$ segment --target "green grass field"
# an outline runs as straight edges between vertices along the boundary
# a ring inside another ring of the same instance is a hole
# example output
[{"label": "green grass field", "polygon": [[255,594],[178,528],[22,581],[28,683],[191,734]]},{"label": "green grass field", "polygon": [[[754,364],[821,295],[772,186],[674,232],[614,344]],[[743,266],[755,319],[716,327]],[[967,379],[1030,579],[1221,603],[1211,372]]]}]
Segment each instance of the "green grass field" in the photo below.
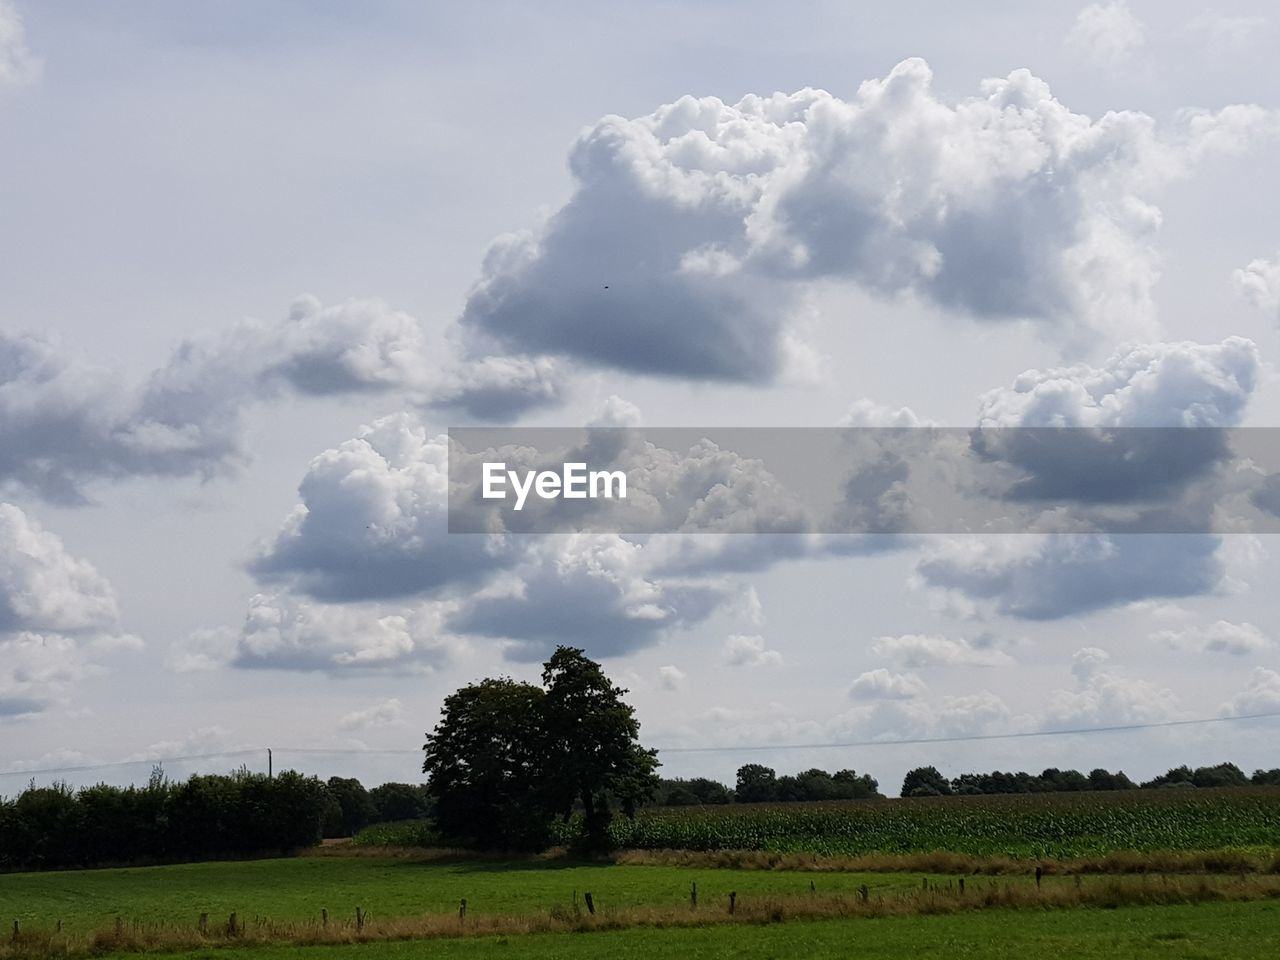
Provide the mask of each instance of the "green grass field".
[{"label": "green grass field", "polygon": [[693,881],[704,904],[724,901],[731,889],[743,897],[784,896],[809,892],[811,881],[823,893],[850,892],[865,884],[876,893],[913,889],[921,884],[920,874],[812,873],[566,863],[561,861],[421,861],[357,857],[304,857],[298,858],[133,868],[0,875],[0,924],[18,919],[24,928],[51,928],[60,920],[69,932],[107,927],[118,915],[128,922],[194,924],[202,911],[222,921],[233,911],[246,919],[261,915],[274,920],[315,919],[324,908],[335,918],[349,918],[358,905],[374,917],[385,918],[450,913],[465,896],[470,914],[523,914],[572,904],[574,893],[590,892],[603,908],[686,904]]},{"label": "green grass field", "polygon": [[[771,925],[678,929],[644,928],[584,934],[578,933],[370,944],[251,948],[233,951],[230,956],[247,960],[408,960],[425,955],[444,960],[485,960],[489,958],[519,958],[523,960],[592,960],[603,957],[619,960],[738,958],[742,960],[917,960],[921,957],[997,960],[1055,957],[1073,960],[1146,960],[1152,958],[1187,960],[1257,960],[1280,952],[1280,904],[1266,902],[1089,910],[993,912],[932,916],[780,923]],[[175,960],[228,957],[225,949],[173,953]]]},{"label": "green grass field", "polygon": [[[1269,875],[1214,877],[1089,877],[1079,887],[1074,877],[1046,877],[1040,892],[1031,877],[969,877],[968,894],[957,894],[958,878],[931,877],[939,893],[923,892],[919,873],[856,873],[585,863],[559,860],[432,860],[360,856],[313,856],[300,858],[151,867],[0,875],[0,922],[18,920],[26,941],[0,943],[0,957],[37,960],[66,955],[65,941],[74,957],[156,948],[171,956],[267,960],[345,960],[357,950],[364,960],[394,960],[424,953],[446,957],[788,957],[963,957],[1160,957],[1251,958],[1269,955],[1280,941],[1280,881]],[[1120,891],[1105,909],[1081,904],[1080,893],[1110,887]],[[572,911],[575,894],[593,893],[600,916],[590,917]],[[205,947],[195,928],[200,913],[210,914],[212,938]],[[240,938],[224,936],[226,919],[235,911],[246,930]],[[152,941],[128,939],[147,926],[168,931]],[[368,913],[364,935],[351,923],[357,905]],[[727,916],[727,894],[738,893],[739,915]],[[691,912],[688,891],[696,881],[700,908]],[[125,940],[111,933],[117,916],[124,920]],[[457,919],[458,901],[468,900],[466,924]],[[319,930],[320,910],[329,910],[330,927]],[[1195,891],[1209,880],[1216,885],[1208,895]],[[326,932],[335,942],[316,944]],[[982,905],[987,890],[997,898]]]}]

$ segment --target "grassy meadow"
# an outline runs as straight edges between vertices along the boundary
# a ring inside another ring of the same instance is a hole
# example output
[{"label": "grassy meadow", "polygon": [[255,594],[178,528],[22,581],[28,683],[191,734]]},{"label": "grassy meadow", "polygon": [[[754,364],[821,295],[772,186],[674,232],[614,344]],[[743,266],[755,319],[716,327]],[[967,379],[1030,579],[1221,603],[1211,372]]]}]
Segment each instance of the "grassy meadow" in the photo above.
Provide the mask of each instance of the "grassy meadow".
[{"label": "grassy meadow", "polygon": [[935,951],[948,957],[1062,956],[1251,958],[1271,954],[1280,936],[1280,788],[1249,788],[724,807],[645,812],[633,823],[619,821],[634,847],[605,862],[558,856],[499,859],[412,847],[436,839],[423,823],[380,825],[351,843],[322,847],[300,857],[158,866],[0,874],[0,922],[19,931],[0,938],[0,960],[30,960],[152,951],[173,955],[338,960],[357,950],[369,960],[386,960],[431,941],[431,954],[446,957],[835,957],[906,957]]}]

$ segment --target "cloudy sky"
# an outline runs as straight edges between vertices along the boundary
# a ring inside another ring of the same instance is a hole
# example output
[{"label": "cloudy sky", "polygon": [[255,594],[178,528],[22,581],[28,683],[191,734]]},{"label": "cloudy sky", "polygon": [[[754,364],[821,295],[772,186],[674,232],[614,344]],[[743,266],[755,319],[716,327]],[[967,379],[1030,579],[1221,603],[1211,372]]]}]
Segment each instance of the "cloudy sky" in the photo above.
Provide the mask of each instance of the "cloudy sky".
[{"label": "cloudy sky", "polygon": [[1151,724],[1280,711],[1279,545],[1266,535],[918,537],[872,542],[810,537],[448,536],[444,430],[470,424],[703,426],[1280,426],[1280,116],[1279,19],[1266,3],[803,4],[369,3],[0,0],[0,793],[54,768],[75,782],[142,778],[151,759],[219,755],[165,764],[171,774],[266,762],[375,781],[417,777],[416,751],[448,691],[487,674],[536,678],[539,660],[559,641],[584,646],[627,688],[668,775],[731,776],[741,762],[867,770],[894,792],[906,768],[1119,767],[1142,778],[1181,762],[1277,766],[1274,719],[943,745],[813,746]]}]

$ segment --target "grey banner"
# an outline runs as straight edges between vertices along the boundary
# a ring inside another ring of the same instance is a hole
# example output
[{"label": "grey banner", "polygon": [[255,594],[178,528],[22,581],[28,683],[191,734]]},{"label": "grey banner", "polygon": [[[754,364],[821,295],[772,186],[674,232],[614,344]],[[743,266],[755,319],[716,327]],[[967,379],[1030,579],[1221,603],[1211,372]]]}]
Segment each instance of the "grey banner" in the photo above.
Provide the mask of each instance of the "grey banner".
[{"label": "grey banner", "polygon": [[582,428],[468,427],[450,429],[448,516],[450,533],[818,533],[863,534],[1076,532],[1089,533],[1280,533],[1280,429],[1274,428],[680,428],[592,427]]}]

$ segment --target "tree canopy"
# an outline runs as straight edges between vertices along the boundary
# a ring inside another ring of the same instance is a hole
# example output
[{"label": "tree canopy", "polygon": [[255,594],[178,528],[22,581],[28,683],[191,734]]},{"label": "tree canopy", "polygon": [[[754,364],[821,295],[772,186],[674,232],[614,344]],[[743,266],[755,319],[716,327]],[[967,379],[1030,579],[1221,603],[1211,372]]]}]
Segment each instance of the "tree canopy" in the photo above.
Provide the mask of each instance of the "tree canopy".
[{"label": "tree canopy", "polygon": [[629,815],[655,792],[657,754],[638,745],[639,723],[623,697],[627,691],[612,684],[601,668],[578,648],[560,646],[543,666],[542,687],[509,679],[489,679],[464,687],[445,699],[440,724],[426,737],[423,771],[428,775],[427,792],[436,804],[437,824],[443,833],[481,847],[536,849],[546,844],[553,817],[568,818],[579,805],[583,814],[586,846],[598,849],[607,845],[612,800]]}]

